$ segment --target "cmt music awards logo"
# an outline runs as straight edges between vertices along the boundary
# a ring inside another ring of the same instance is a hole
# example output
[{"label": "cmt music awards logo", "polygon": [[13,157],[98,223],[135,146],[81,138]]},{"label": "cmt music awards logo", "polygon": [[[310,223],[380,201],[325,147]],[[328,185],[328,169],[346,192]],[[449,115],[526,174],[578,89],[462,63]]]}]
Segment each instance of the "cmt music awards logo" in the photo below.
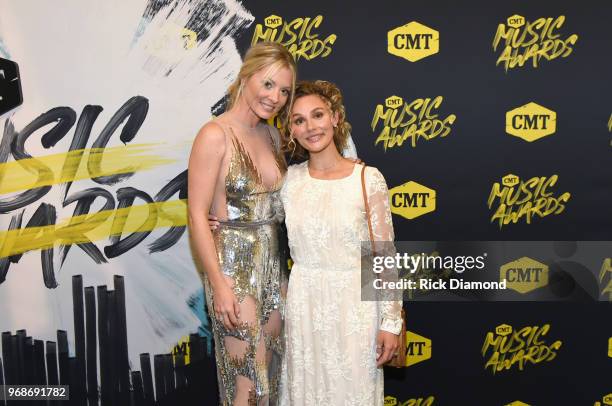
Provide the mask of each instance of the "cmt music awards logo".
[{"label": "cmt music awards logo", "polygon": [[387,33],[388,47],[388,52],[393,55],[403,58],[411,62],[415,62],[424,58],[430,56],[439,52],[439,32],[418,22],[414,21],[391,30]]},{"label": "cmt music awards logo", "polygon": [[612,258],[606,258],[603,263],[600,271],[599,278],[601,289],[600,295],[604,296],[608,295],[608,301],[612,301]]},{"label": "cmt music awards logo", "polygon": [[514,109],[506,113],[506,132],[511,135],[518,137],[528,142],[532,142],[544,137],[555,133],[556,129],[556,113],[544,107],[532,102]]},{"label": "cmt music awards logo", "polygon": [[185,27],[168,22],[166,22],[158,31],[153,34],[149,42],[146,43],[145,49],[149,54],[167,61],[178,60],[183,57],[185,52],[190,50],[197,46],[198,37],[196,32]]},{"label": "cmt music awards logo", "polygon": [[527,326],[515,331],[511,325],[503,324],[495,328],[495,332],[487,332],[482,349],[482,356],[487,360],[485,364],[485,370],[489,367],[493,374],[516,367],[522,371],[527,365],[532,364],[534,365],[551,361],[555,359],[558,351],[563,343],[558,339],[551,344],[547,344],[544,338],[550,330],[550,324],[546,324],[542,326]]},{"label": "cmt music awards logo", "polygon": [[384,406],[429,406],[433,405],[435,400],[434,396],[430,396],[425,398],[422,397],[418,398],[414,398],[403,401],[398,401],[397,397],[389,396],[385,396],[384,401]]},{"label": "cmt music awards logo", "polygon": [[324,18],[321,14],[313,18],[309,17],[296,18],[290,21],[286,21],[282,17],[275,15],[270,15],[264,19],[264,24],[258,24],[256,25],[251,44],[263,41],[270,41],[280,43],[286,47],[296,60],[303,58],[307,60],[311,60],[317,57],[324,58],[330,55],[332,51],[332,46],[335,42],[337,38],[337,34],[329,34],[324,38],[314,31],[322,24]]},{"label": "cmt music awards logo", "polygon": [[428,141],[437,137],[443,138],[449,135],[451,131],[451,126],[455,121],[457,115],[451,114],[443,118],[436,110],[440,107],[443,101],[443,96],[438,96],[433,98],[419,98],[408,103],[398,96],[391,96],[386,99],[384,104],[377,104],[371,124],[372,130],[375,134],[380,123],[382,127],[378,135],[374,145],[382,144],[385,151],[390,148],[400,147],[408,140],[411,147],[415,147],[420,138]]},{"label": "cmt music awards logo", "polygon": [[178,340],[176,345],[172,348],[171,353],[176,363],[176,356],[182,355],[183,359],[184,365],[188,365],[190,362],[191,347],[190,336],[185,336]]},{"label": "cmt music awards logo", "polygon": [[571,196],[570,192],[565,192],[555,197],[551,188],[555,186],[558,180],[558,175],[553,175],[549,177],[533,177],[527,180],[520,180],[517,175],[509,174],[502,178],[501,182],[494,182],[487,203],[490,210],[497,203],[497,207],[494,211],[490,221],[498,221],[499,227],[512,223],[516,223],[523,219],[527,224],[531,224],[532,218],[537,217],[541,218],[552,215],[560,215],[565,209],[565,205],[569,200]]},{"label": "cmt music awards logo", "polygon": [[500,267],[500,281],[506,280],[508,288],[523,294],[530,292],[534,290],[548,285],[549,277],[549,270],[548,266],[528,257],[523,257],[519,259],[508,263]]},{"label": "cmt music awards logo", "polygon": [[413,181],[410,181],[402,185],[393,188],[389,190],[391,212],[410,220],[430,212],[436,211],[436,191]]},{"label": "cmt music awards logo", "polygon": [[596,401],[594,404],[594,406],[612,406],[612,393],[611,393],[607,395],[605,395],[602,399],[602,401]]},{"label": "cmt music awards logo", "polygon": [[535,69],[542,59],[550,61],[559,58],[567,58],[572,52],[579,35],[572,34],[564,39],[558,30],[563,26],[565,19],[563,15],[556,18],[540,18],[532,22],[519,15],[513,15],[507,19],[506,24],[499,24],[492,44],[494,52],[501,47],[501,52],[495,66],[502,64],[507,72],[509,68],[521,67],[530,62]]}]

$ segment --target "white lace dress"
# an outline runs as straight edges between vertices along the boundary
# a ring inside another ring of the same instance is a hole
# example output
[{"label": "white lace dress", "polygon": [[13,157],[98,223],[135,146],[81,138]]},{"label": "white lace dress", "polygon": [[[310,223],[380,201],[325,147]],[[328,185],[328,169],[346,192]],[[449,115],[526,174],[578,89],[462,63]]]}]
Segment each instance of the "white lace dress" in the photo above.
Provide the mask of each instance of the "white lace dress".
[{"label": "white lace dress", "polygon": [[[383,370],[376,367],[376,337],[380,328],[398,335],[401,327],[401,301],[376,302],[361,301],[360,284],[360,243],[369,239],[361,185],[361,165],[356,165],[350,176],[335,180],[323,180],[311,178],[306,162],[289,168],[281,193],[293,265],[290,275],[285,320],[285,335],[286,343],[281,380],[281,405],[327,405],[376,406],[383,405]],[[388,200],[388,191],[384,178],[376,168],[368,167],[365,174],[375,241],[393,241],[393,230]]]}]

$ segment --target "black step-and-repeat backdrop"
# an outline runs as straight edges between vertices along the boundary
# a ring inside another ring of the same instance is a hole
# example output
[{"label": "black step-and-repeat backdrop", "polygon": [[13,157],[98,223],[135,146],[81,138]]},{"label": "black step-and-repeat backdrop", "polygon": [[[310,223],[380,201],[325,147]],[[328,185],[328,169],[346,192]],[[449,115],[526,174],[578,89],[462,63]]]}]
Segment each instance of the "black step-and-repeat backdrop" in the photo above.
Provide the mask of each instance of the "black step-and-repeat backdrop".
[{"label": "black step-and-repeat backdrop", "polygon": [[[504,301],[461,294],[450,301],[426,293],[404,303],[407,316],[407,367],[385,370],[385,405],[612,405],[612,111],[610,3],[602,1],[482,2],[311,1],[305,2],[178,0],[20,2],[0,0],[0,115],[0,332],[0,383],[70,383],[72,404],[123,404],[143,402],[214,404],[217,391],[209,319],[203,307],[203,292],[189,252],[186,229],[186,166],[191,143],[200,126],[223,108],[224,91],[236,75],[245,50],[253,43],[269,39],[285,44],[297,59],[300,79],[328,79],[341,87],[359,158],[380,169],[388,182],[397,241],[432,241],[441,255],[487,246],[498,253],[503,244],[452,242],[466,241],[546,241],[541,251],[507,258],[494,272],[511,286]],[[594,244],[600,257],[583,260]]]}]

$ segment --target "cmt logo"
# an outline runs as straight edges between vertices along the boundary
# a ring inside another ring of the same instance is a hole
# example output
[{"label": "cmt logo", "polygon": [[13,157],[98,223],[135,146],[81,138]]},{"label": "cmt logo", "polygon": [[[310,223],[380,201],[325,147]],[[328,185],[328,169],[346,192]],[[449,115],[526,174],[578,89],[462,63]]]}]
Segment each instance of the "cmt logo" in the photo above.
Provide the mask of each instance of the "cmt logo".
[{"label": "cmt logo", "polygon": [[611,359],[612,357],[612,337],[610,337],[608,343],[608,355]]},{"label": "cmt logo", "polygon": [[531,406],[528,404],[518,400],[510,403],[504,406]]},{"label": "cmt logo", "polygon": [[506,187],[513,187],[519,184],[520,178],[516,175],[512,174],[508,174],[502,178],[502,185]]},{"label": "cmt logo", "polygon": [[190,361],[190,349],[191,345],[189,336],[185,336],[179,340],[172,350],[173,359],[176,363],[176,355],[184,355],[184,365],[188,365]]},{"label": "cmt logo", "polygon": [[533,102],[529,103],[514,109],[506,113],[506,132],[509,134],[531,142],[552,134],[556,132],[556,114],[555,112]]},{"label": "cmt logo", "polygon": [[431,340],[407,330],[406,335],[406,367],[425,361],[431,358],[432,352],[432,345]]},{"label": "cmt logo", "polygon": [[500,267],[500,281],[506,280],[509,288],[523,294],[548,285],[549,270],[548,266],[525,256],[519,259],[508,263]]},{"label": "cmt logo", "polygon": [[598,402],[600,401],[595,402],[594,406],[602,406],[602,403],[607,406],[612,405],[612,393],[611,393],[607,395],[603,397],[603,398],[602,402]]},{"label": "cmt logo", "polygon": [[181,31],[181,36],[183,43],[183,45],[184,49],[188,50],[194,48],[197,44],[197,33],[194,31],[184,28]]},{"label": "cmt logo", "polygon": [[439,32],[415,21],[409,23],[389,31],[387,36],[388,42],[388,52],[393,55],[401,57],[411,62],[415,62],[419,60],[439,52]]},{"label": "cmt logo", "polygon": [[414,398],[403,401],[398,401],[397,397],[389,396],[385,396],[384,401],[385,406],[432,406],[435,400],[434,396],[430,396],[426,398],[421,397],[419,398]]},{"label": "cmt logo", "polygon": [[283,21],[282,17],[275,15],[271,15],[264,19],[264,22],[265,26],[273,29],[278,27],[282,25]]},{"label": "cmt logo", "polygon": [[413,181],[411,181],[393,188],[389,191],[391,208],[392,213],[402,216],[407,219],[413,219],[427,213],[435,211],[436,207],[436,191]]},{"label": "cmt logo", "polygon": [[18,64],[10,60],[0,58],[0,115],[1,115],[10,111],[22,104],[23,101]]},{"label": "cmt logo", "polygon": [[396,406],[398,403],[397,398],[396,398],[392,396],[386,396],[384,399],[384,405],[387,406]]},{"label": "cmt logo", "polygon": [[385,106],[392,109],[396,109],[401,106],[403,105],[403,100],[401,97],[397,96],[391,96],[386,99],[385,100]]},{"label": "cmt logo", "polygon": [[519,28],[524,25],[525,25],[525,19],[524,17],[517,14],[507,18],[507,25],[512,28]]},{"label": "cmt logo", "polygon": [[495,330],[496,334],[503,337],[504,336],[506,336],[512,333],[513,329],[512,326],[506,324],[502,324],[502,325],[497,326]]},{"label": "cmt logo", "polygon": [[165,23],[146,46],[146,50],[152,55],[165,60],[177,60],[183,57],[185,52],[192,49],[197,46],[198,37],[196,32],[179,25],[169,23]]}]

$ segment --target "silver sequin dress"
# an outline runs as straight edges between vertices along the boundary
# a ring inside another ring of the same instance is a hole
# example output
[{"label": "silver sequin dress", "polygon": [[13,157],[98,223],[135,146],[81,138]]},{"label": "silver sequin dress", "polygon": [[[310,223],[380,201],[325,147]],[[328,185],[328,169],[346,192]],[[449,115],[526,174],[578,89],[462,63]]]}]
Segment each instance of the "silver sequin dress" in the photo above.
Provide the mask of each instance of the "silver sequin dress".
[{"label": "silver sequin dress", "polygon": [[[233,291],[241,305],[241,318],[246,321],[236,331],[229,331],[214,317],[212,291],[205,274],[204,283],[208,308],[212,321],[221,405],[232,405],[240,384],[248,385],[249,405],[276,405],[282,356],[282,345],[280,338],[266,333],[271,317],[277,325],[272,327],[280,332],[282,308],[281,286],[286,284],[286,278],[281,272],[278,236],[279,221],[283,221],[279,193],[282,182],[282,176],[271,189],[266,189],[259,173],[243,145],[236,136],[232,127],[217,121],[224,130],[232,145],[232,154],[225,180],[226,204],[228,217],[213,234],[221,271],[234,281]],[[276,162],[283,176],[286,168],[283,158],[279,150],[279,139],[277,130],[269,126],[267,130],[274,146]],[[275,311],[280,313],[272,318]]]}]

